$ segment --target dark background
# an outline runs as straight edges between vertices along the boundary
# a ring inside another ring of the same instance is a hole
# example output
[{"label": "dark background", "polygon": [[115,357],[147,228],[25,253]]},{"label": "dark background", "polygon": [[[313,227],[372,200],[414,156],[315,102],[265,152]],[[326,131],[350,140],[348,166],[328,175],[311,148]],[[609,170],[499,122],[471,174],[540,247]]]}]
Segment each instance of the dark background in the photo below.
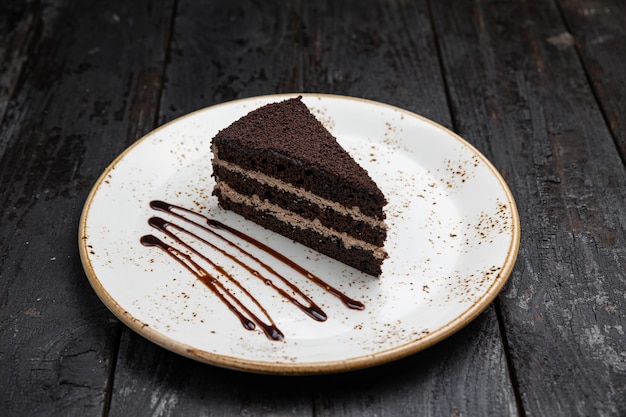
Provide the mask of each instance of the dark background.
[{"label": "dark background", "polygon": [[[191,0],[31,1],[3,0],[0,4],[0,416],[308,415],[313,416],[626,416],[626,169],[626,35],[626,3],[619,0],[531,0],[195,1]],[[306,377],[257,376],[200,364],[163,350],[127,329],[99,301],[86,279],[78,256],[77,225],[87,193],[105,167],[124,149],[152,129],[190,111],[237,98],[284,92],[334,93],[376,100],[414,111],[454,130],[483,152],[505,177],[517,201],[522,225],[521,247],[516,267],[498,299],[469,326],[433,348],[394,363],[348,374]]]}]

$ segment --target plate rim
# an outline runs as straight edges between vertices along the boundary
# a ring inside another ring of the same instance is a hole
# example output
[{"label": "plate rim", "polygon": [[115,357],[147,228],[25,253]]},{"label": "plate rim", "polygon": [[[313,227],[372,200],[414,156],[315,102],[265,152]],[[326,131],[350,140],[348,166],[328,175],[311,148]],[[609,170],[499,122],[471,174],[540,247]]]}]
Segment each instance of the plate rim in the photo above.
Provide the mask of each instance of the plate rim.
[{"label": "plate rim", "polygon": [[[78,242],[80,258],[87,278],[95,293],[114,316],[136,333],[159,346],[188,358],[208,364],[225,368],[254,373],[282,375],[303,375],[326,374],[352,371],[377,366],[406,357],[428,348],[446,339],[469,324],[489,306],[501,291],[510,277],[516,262],[519,251],[521,231],[520,218],[514,197],[508,185],[498,170],[478,149],[459,135],[442,125],[416,113],[396,106],[364,98],[333,94],[297,92],[254,96],[236,99],[208,106],[182,115],[150,131],[125,149],[105,168],[92,187],[86,199],[80,216],[78,232]],[[152,328],[127,312],[106,290],[98,278],[92,266],[87,245],[86,225],[94,198],[104,181],[117,164],[122,160],[136,147],[161,130],[188,117],[219,107],[255,101],[283,100],[296,96],[355,101],[400,112],[410,117],[418,119],[444,132],[469,150],[484,163],[498,182],[506,197],[511,214],[511,237],[509,247],[501,268],[489,287],[466,310],[444,325],[417,339],[377,352],[346,359],[300,363],[276,362],[248,360],[233,356],[207,352],[176,340]]]}]

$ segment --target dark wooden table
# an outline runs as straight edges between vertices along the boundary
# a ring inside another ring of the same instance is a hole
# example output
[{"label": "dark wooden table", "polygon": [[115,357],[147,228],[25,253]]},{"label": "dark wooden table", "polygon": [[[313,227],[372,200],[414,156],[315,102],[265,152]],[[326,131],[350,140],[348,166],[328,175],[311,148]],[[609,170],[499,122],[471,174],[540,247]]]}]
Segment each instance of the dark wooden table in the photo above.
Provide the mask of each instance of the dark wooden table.
[{"label": "dark wooden table", "polygon": [[[328,416],[625,416],[626,404],[626,2],[619,0],[516,0],[242,1],[142,0],[80,1],[60,0],[36,1],[2,0],[0,10],[0,416],[324,415]],[[127,329],[100,302],[85,277],[77,249],[78,218],[88,193],[100,173],[121,151],[152,129],[190,111],[238,98],[282,92],[319,92],[361,97],[395,105],[425,116],[459,133],[488,157],[506,179],[516,199],[522,224],[521,248],[514,272],[497,300],[469,326],[427,350],[393,363],[346,374],[298,377],[256,375],[204,365],[166,351]]]}]

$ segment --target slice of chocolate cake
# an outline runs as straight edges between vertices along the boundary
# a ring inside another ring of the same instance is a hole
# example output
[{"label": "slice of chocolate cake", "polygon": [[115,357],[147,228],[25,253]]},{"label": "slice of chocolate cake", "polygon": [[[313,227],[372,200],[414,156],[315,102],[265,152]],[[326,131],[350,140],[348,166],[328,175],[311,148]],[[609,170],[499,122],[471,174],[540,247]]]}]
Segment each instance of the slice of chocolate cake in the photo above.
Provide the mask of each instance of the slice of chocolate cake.
[{"label": "slice of chocolate cake", "polygon": [[381,264],[387,255],[383,247],[386,236],[383,207],[386,203],[385,197],[365,170],[345,151],[298,97],[258,108],[219,132],[212,140],[213,174],[216,180],[214,194],[223,208],[231,210],[264,227],[283,235],[366,273],[377,276],[381,274]]}]

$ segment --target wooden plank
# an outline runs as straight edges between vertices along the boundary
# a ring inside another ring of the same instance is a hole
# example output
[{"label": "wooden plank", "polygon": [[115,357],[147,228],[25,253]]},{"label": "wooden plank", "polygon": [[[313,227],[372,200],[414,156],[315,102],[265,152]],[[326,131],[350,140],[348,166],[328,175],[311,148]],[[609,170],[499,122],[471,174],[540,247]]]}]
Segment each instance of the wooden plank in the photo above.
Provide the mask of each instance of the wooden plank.
[{"label": "wooden plank", "polygon": [[198,363],[156,347],[129,330],[124,328],[110,416],[127,415],[140,410],[149,415],[245,415],[304,416],[309,415],[344,416],[487,415],[516,415],[515,405],[507,386],[497,385],[507,381],[507,370],[490,364],[505,362],[500,339],[492,330],[497,324],[494,312],[489,310],[460,332],[433,348],[400,361],[375,368],[346,374],[306,377],[293,377],[257,375],[222,369]]},{"label": "wooden plank", "polygon": [[333,93],[365,98],[399,106],[427,117],[447,127],[451,126],[442,77],[428,14],[424,1],[408,2],[394,1],[384,2],[352,1],[304,3],[302,11],[304,32],[303,69],[303,88],[308,91]]},{"label": "wooden plank", "polygon": [[202,4],[184,0],[179,3],[174,27],[175,31],[170,56],[170,64],[167,69],[167,83],[162,100],[159,122],[163,123],[194,110],[234,99],[262,95],[298,91],[302,90],[298,48],[301,34],[299,30],[298,9],[296,4],[278,2],[242,1],[237,2],[219,1]]},{"label": "wooden plank", "polygon": [[[384,101],[424,114],[446,125],[450,120],[435,47],[424,3],[389,2],[383,6],[377,2],[315,2],[300,5],[296,3],[216,2],[209,4],[181,0],[177,10],[171,56],[161,109],[160,121],[165,122],[192,110],[231,99],[262,94],[300,91],[342,94]],[[187,359],[168,353],[128,331],[124,330],[116,374],[110,415],[149,414],[204,415],[220,414],[283,415],[411,415],[423,411],[433,415],[516,414],[516,406],[494,308],[489,308],[477,321],[454,337],[424,353],[394,364],[351,374],[292,378],[251,375],[193,363]]]},{"label": "wooden plank", "polygon": [[498,326],[497,319],[492,306],[472,323],[448,339],[425,351],[391,364],[350,374],[332,376],[310,382],[320,388],[315,403],[315,415],[343,417],[406,416],[512,416],[518,415],[506,367],[500,365],[506,362],[499,335],[492,330]]},{"label": "wooden plank", "polygon": [[626,50],[626,2],[619,0],[559,0],[560,6],[569,30],[551,40],[557,45],[567,46],[572,43],[576,45],[605,117],[608,123],[624,161],[626,161],[626,122],[624,118],[626,111]]},{"label": "wooden plank", "polygon": [[507,338],[524,414],[559,416],[584,415],[624,415],[626,411],[626,368],[624,358],[626,346],[623,330],[625,320],[626,256],[626,218],[625,171],[573,45],[555,44],[554,39],[567,31],[554,2],[536,0],[524,2],[504,2],[496,1],[462,2],[431,2],[457,130],[491,158],[507,179],[518,202],[522,225],[522,243],[517,268],[500,298]]},{"label": "wooden plank", "polygon": [[[166,122],[191,111],[217,103],[243,97],[298,90],[297,57],[298,28],[294,19],[298,12],[290,1],[283,4],[251,1],[229,2],[210,2],[180,1],[177,8],[166,85],[163,93],[160,117],[161,122]],[[245,374],[201,364],[168,352],[125,329],[122,336],[109,416],[145,415],[245,415],[306,416],[312,413],[311,392],[302,391],[288,379]]]},{"label": "wooden plank", "polygon": [[303,393],[299,384],[295,384],[291,378],[243,373],[205,365],[159,348],[142,338],[128,329],[124,329],[115,379],[114,389],[109,416],[148,415],[176,415],[211,416],[215,415],[286,416],[311,416],[311,391]]},{"label": "wooden plank", "polygon": [[29,50],[37,27],[39,8],[30,2],[18,1],[4,1],[0,7],[0,50],[0,125],[1,125],[9,102],[13,96],[26,62]]},{"label": "wooden plank", "polygon": [[[367,98],[399,106],[423,115],[450,128],[451,123],[440,66],[426,2],[339,2],[307,3],[303,16],[307,42],[305,52],[305,86],[315,90]],[[384,369],[349,375],[330,384],[334,388],[322,391],[316,400],[316,410],[319,415],[355,416],[380,415],[400,416],[429,415],[515,415],[515,400],[506,364],[494,309],[489,308],[480,321],[449,342]],[[472,384],[472,378],[480,380],[481,384]]]},{"label": "wooden plank", "polygon": [[155,100],[146,99],[145,73],[161,72],[164,59],[163,38],[169,27],[171,12],[167,2],[157,6],[151,1],[72,2],[60,0],[37,3],[33,15],[38,27],[20,80],[7,107],[5,120],[0,129],[0,208],[0,366],[0,414],[12,416],[27,415],[101,416],[105,410],[108,385],[120,327],[96,296],[86,279],[79,258],[77,247],[78,222],[83,203],[92,185],[105,167],[132,139],[126,134],[143,129],[136,113],[152,114],[151,129],[157,112]]}]

